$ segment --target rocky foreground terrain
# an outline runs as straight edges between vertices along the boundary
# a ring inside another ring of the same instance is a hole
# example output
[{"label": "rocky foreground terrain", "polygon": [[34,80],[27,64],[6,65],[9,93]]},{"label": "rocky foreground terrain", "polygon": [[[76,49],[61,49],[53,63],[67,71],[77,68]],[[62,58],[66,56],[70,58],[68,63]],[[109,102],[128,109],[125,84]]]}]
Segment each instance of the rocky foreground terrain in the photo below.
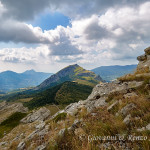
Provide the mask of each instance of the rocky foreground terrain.
[{"label": "rocky foreground terrain", "polygon": [[[102,83],[95,86],[92,92],[86,100],[82,100],[76,103],[69,104],[64,110],[61,110],[52,116],[50,111],[46,107],[41,107],[41,108],[28,113],[20,122],[19,125],[12,129],[9,133],[4,135],[0,140],[0,150],[11,150],[15,149],[20,150],[44,150],[48,149],[53,150],[57,149],[64,150],[72,150],[111,149],[122,150],[139,149],[146,150],[150,149],[150,48],[147,48],[144,55],[138,57],[139,64],[135,73],[126,75],[111,83]],[[6,103],[4,102],[0,104],[0,111],[4,110]],[[27,108],[22,108],[23,111],[27,112]],[[4,121],[3,117],[0,121]],[[12,111],[14,109],[11,107]]]}]

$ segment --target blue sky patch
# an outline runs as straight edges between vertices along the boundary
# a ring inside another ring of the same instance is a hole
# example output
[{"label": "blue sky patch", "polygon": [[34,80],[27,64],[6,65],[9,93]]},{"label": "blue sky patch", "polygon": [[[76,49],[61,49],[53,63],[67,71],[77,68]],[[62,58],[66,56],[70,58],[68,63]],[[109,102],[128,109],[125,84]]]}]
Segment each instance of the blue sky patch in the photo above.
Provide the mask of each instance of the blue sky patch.
[{"label": "blue sky patch", "polygon": [[66,27],[71,25],[70,22],[70,18],[69,18],[58,12],[53,12],[55,13],[45,13],[40,15],[32,22],[30,23],[34,26],[39,26],[39,27],[43,29],[41,30],[49,30],[54,29],[59,25]]}]

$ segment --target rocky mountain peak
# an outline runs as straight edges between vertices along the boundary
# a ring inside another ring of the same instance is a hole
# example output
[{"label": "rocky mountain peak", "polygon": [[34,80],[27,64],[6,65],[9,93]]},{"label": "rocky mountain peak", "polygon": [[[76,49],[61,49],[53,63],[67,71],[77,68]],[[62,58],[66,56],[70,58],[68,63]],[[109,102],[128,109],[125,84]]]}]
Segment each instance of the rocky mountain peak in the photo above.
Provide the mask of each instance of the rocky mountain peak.
[{"label": "rocky mountain peak", "polygon": [[137,59],[139,62],[137,69],[137,71],[142,72],[140,73],[145,72],[150,72],[150,47],[146,48],[144,51],[146,52],[142,55],[137,57]]}]

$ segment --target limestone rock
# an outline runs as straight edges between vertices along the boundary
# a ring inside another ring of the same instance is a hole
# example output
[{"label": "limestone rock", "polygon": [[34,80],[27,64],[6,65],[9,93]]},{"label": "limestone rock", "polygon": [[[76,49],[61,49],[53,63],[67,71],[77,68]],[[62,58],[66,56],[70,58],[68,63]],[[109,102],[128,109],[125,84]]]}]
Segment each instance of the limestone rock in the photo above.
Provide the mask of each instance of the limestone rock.
[{"label": "limestone rock", "polygon": [[5,146],[7,143],[8,142],[0,142],[0,146]]},{"label": "limestone rock", "polygon": [[25,148],[25,143],[24,142],[20,142],[18,146],[17,145],[17,150],[24,150]]},{"label": "limestone rock", "polygon": [[143,61],[147,59],[147,58],[145,54],[142,55],[137,57],[138,62],[139,61]]},{"label": "limestone rock", "polygon": [[35,128],[40,130],[44,128],[45,126],[45,122],[42,122],[36,126],[37,127]]},{"label": "limestone rock", "polygon": [[82,121],[77,119],[73,121],[75,122],[71,125],[75,128],[78,128],[80,126],[81,122]]},{"label": "limestone rock", "polygon": [[37,135],[38,130],[33,131],[29,136],[28,134],[27,140],[31,140],[35,135]]},{"label": "limestone rock", "polygon": [[64,134],[66,129],[64,128],[65,129],[61,129],[58,134],[58,136],[62,137]]},{"label": "limestone rock", "polygon": [[127,126],[130,122],[131,120],[131,115],[129,115],[131,114],[127,115],[123,121]]},{"label": "limestone rock", "polygon": [[108,104],[105,102],[105,98],[101,98],[97,100],[96,100],[94,104],[95,108],[101,107],[102,106],[106,106]]},{"label": "limestone rock", "polygon": [[150,123],[146,126],[146,130],[150,130]]},{"label": "limestone rock", "polygon": [[136,104],[131,103],[129,104],[128,104],[120,110],[120,113],[125,116],[126,115],[132,110],[137,107],[134,105]]},{"label": "limestone rock", "polygon": [[134,84],[131,82],[122,82],[124,83],[119,82],[105,83],[99,84],[96,86],[94,88],[92,92],[89,96],[88,99],[94,100],[99,99],[102,97],[105,97],[109,95],[109,94],[114,92],[127,93],[127,90],[131,88],[131,84],[132,84],[132,88],[137,86],[139,85],[135,84],[135,83],[133,80]]},{"label": "limestone rock", "polygon": [[44,128],[44,129],[38,132],[37,133],[38,136],[43,136],[47,134],[48,132],[48,130]]},{"label": "limestone rock", "polygon": [[75,129],[79,128],[80,124],[81,124],[81,120],[76,119],[72,125],[72,126],[68,128],[68,131],[74,132],[75,130]]},{"label": "limestone rock", "polygon": [[34,150],[46,150],[46,146],[45,145],[41,145],[39,146]]},{"label": "limestone rock", "polygon": [[38,125],[41,125],[29,135],[28,134],[27,140],[32,140],[34,136],[38,135],[39,136],[43,136],[47,134],[48,134],[49,126],[50,125],[46,125],[46,127],[44,121],[43,123]]},{"label": "limestone rock", "polygon": [[150,55],[150,47],[149,47],[144,50],[146,55]]},{"label": "limestone rock", "polygon": [[132,92],[132,93],[123,94],[125,95],[123,96],[125,99],[129,99],[133,97],[137,97],[138,95],[136,93]]},{"label": "limestone rock", "polygon": [[50,112],[47,108],[43,107],[38,110],[32,113],[31,113],[21,120],[22,123],[30,123],[38,120],[39,121],[43,121],[49,117],[50,116]]},{"label": "limestone rock", "polygon": [[76,115],[78,111],[78,103],[73,103],[71,104],[65,108],[65,111],[66,113],[71,115],[72,116]]},{"label": "limestone rock", "polygon": [[132,88],[130,89],[135,88],[141,86],[143,83],[143,81],[130,81],[132,82],[128,82],[128,87],[129,89]]},{"label": "limestone rock", "polygon": [[143,128],[138,128],[137,131],[140,132],[145,131],[145,127],[141,127]]},{"label": "limestone rock", "polygon": [[150,130],[150,122],[146,127],[138,128],[137,131],[141,132],[146,130]]},{"label": "limestone rock", "polygon": [[139,60],[139,63],[137,67],[137,71],[139,71],[143,73],[148,71],[149,73],[150,71],[150,47],[149,47],[144,50],[145,52],[145,54],[141,56],[140,55],[137,59]]}]

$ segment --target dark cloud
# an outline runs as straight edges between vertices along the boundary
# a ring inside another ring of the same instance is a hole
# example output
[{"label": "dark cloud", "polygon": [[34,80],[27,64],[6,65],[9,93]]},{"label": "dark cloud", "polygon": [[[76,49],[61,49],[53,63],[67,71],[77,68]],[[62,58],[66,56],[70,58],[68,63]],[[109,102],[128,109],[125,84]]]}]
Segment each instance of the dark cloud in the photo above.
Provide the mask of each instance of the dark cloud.
[{"label": "dark cloud", "polygon": [[1,0],[2,3],[7,10],[4,15],[6,16],[4,17],[12,17],[17,20],[30,20],[34,18],[34,16],[35,16],[41,12],[46,8],[49,7],[50,0]]},{"label": "dark cloud", "polygon": [[5,16],[14,18],[17,20],[30,20],[32,19],[40,13],[44,11],[45,9],[62,11],[62,13],[64,13],[68,16],[85,16],[90,15],[94,13],[99,13],[104,11],[108,8],[113,7],[132,6],[136,6],[148,0],[137,0],[131,1],[133,0],[92,0],[94,1],[88,0],[79,0],[73,1],[75,0],[1,0],[2,3],[7,10],[7,11],[5,14]]},{"label": "dark cloud", "polygon": [[[39,36],[41,35],[36,35],[30,27],[29,29],[29,26],[24,23],[21,23],[10,20],[6,21],[7,20],[3,21],[2,20],[0,27],[0,41],[5,42],[9,42],[11,41],[15,43],[21,42],[28,43],[49,43],[49,40],[47,38],[43,37]],[[1,18],[0,20],[1,22]]]},{"label": "dark cloud", "polygon": [[68,55],[78,55],[84,53],[77,48],[75,47],[77,46],[72,45],[70,41],[68,40],[63,42],[62,42],[58,44],[52,44],[50,45],[51,55],[63,56]]},{"label": "dark cloud", "polygon": [[98,20],[97,19],[92,22],[85,28],[84,33],[85,34],[87,39],[90,40],[99,40],[103,38],[105,38],[109,36],[109,32],[104,28],[98,25]]}]

